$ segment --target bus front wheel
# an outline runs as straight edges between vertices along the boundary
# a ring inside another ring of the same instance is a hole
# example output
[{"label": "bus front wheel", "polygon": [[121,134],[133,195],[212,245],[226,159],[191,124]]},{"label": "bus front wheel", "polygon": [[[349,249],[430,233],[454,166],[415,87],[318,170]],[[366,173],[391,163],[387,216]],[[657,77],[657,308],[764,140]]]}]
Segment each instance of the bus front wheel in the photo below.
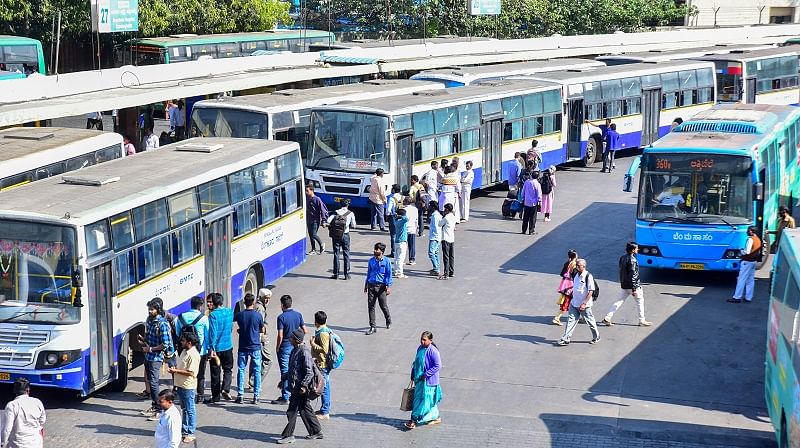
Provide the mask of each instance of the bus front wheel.
[{"label": "bus front wheel", "polygon": [[259,287],[258,275],[252,267],[248,271],[244,284],[244,293],[246,294],[250,293],[257,297],[257,294]]},{"label": "bus front wheel", "polygon": [[597,141],[594,137],[590,137],[587,141],[586,146],[586,151],[584,159],[582,161],[582,165],[585,167],[591,167],[595,163],[597,155]]},{"label": "bus front wheel", "polygon": [[122,343],[118,354],[117,363],[117,378],[110,384],[110,389],[115,392],[124,392],[127,386],[130,373],[131,361],[131,351],[128,346],[128,339],[126,336]]}]

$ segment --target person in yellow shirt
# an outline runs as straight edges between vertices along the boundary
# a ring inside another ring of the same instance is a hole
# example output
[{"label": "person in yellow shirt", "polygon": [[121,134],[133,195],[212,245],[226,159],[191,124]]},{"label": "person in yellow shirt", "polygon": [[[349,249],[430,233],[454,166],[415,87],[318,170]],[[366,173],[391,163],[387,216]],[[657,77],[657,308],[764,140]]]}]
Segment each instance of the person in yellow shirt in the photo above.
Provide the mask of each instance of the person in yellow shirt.
[{"label": "person in yellow shirt", "polygon": [[327,314],[323,311],[317,311],[314,317],[316,330],[314,336],[311,337],[310,342],[311,352],[314,360],[322,372],[325,379],[325,384],[321,399],[321,408],[316,413],[319,419],[330,419],[330,389],[329,378],[331,367],[327,365],[327,355],[330,350],[331,339],[330,334],[330,330],[327,326]]},{"label": "person in yellow shirt", "polygon": [[779,220],[776,232],[776,240],[775,242],[776,246],[780,242],[780,238],[784,229],[789,228],[791,229],[796,227],[796,223],[794,218],[790,214],[788,208],[785,206],[780,206],[778,211],[779,215]]},{"label": "person in yellow shirt", "polygon": [[169,372],[174,375],[174,381],[180,399],[182,410],[182,434],[184,443],[191,443],[195,441],[196,419],[196,404],[195,397],[197,386],[197,377],[200,361],[200,355],[196,347],[198,342],[197,337],[194,333],[188,332],[184,332],[180,338],[180,343],[183,350],[176,367],[170,367]]}]

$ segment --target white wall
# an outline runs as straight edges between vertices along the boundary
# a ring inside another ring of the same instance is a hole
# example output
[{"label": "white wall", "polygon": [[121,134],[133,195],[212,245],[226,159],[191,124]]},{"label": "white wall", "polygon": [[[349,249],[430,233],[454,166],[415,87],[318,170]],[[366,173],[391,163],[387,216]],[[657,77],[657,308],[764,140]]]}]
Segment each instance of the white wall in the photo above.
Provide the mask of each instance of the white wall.
[{"label": "white wall", "polygon": [[[794,21],[798,22],[800,9],[800,0],[687,0],[687,4],[695,7],[700,11],[697,16],[689,18],[689,25],[696,26],[714,26],[714,12],[718,7],[717,18],[717,25],[747,25],[759,23],[759,8],[764,8],[761,14],[761,24],[769,24],[771,8],[794,8]],[[778,13],[778,9],[773,11]]]}]

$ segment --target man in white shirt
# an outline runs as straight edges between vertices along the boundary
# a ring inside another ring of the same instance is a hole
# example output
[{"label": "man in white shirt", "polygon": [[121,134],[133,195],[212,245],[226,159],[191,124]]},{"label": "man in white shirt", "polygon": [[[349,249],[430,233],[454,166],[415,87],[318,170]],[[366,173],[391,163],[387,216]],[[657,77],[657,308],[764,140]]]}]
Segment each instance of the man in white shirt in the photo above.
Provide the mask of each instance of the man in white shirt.
[{"label": "man in white shirt", "polygon": [[163,389],[158,396],[158,403],[162,410],[155,432],[155,448],[179,448],[181,443],[181,434],[182,426],[181,413],[174,404],[175,395],[171,389]]},{"label": "man in white shirt", "polygon": [[422,181],[427,193],[430,197],[431,200],[436,200],[438,197],[439,180],[441,175],[439,170],[438,161],[431,161],[431,168],[423,177]]},{"label": "man in white shirt", "polygon": [[369,197],[371,212],[371,230],[375,230],[376,225],[379,225],[381,232],[386,231],[386,225],[384,217],[385,205],[387,200],[386,193],[386,185],[383,177],[384,171],[382,168],[378,168],[370,179],[370,184]]},{"label": "man in white shirt", "polygon": [[333,252],[333,274],[330,279],[337,279],[340,273],[339,264],[340,251],[343,257],[343,279],[348,280],[351,278],[350,273],[350,229],[356,227],[356,222],[354,213],[349,210],[350,200],[345,198],[341,203],[341,207],[334,213],[329,215],[327,222],[330,235],[332,240]]},{"label": "man in white shirt", "polygon": [[15,398],[6,405],[2,420],[2,433],[0,437],[0,446],[7,448],[43,448],[44,425],[46,418],[44,406],[39,399],[30,397],[30,384],[27,378],[17,378],[13,384]]},{"label": "man in white shirt", "polygon": [[592,333],[592,339],[589,344],[594,344],[600,341],[597,325],[591,309],[593,302],[593,298],[592,294],[595,289],[595,282],[592,274],[587,271],[587,264],[585,259],[578,259],[576,263],[577,271],[573,279],[573,294],[568,313],[568,320],[565,332],[558,344],[560,346],[565,346],[569,345],[571,337],[580,317],[584,317]]},{"label": "man in white shirt", "polygon": [[461,194],[459,199],[461,222],[469,221],[470,205],[470,198],[472,186],[474,179],[473,165],[472,161],[467,161],[465,165],[465,170],[461,174],[460,182],[461,184]]},{"label": "man in white shirt", "polygon": [[458,221],[454,213],[454,205],[448,202],[444,207],[444,213],[440,224],[442,229],[441,238],[442,266],[442,270],[439,279],[442,280],[454,277],[454,252],[455,228]]},{"label": "man in white shirt", "polygon": [[676,192],[673,187],[668,187],[656,197],[656,201],[658,205],[673,206],[677,207],[685,203],[685,201],[681,194]]},{"label": "man in white shirt", "polygon": [[419,211],[415,205],[413,199],[409,196],[404,199],[404,208],[406,211],[406,216],[408,220],[407,225],[407,242],[409,254],[409,258],[408,265],[416,265],[415,259],[416,251],[416,238],[419,228]]},{"label": "man in white shirt", "polygon": [[145,131],[143,146],[145,151],[157,149],[160,145],[159,138],[153,133],[152,129],[148,128]]}]

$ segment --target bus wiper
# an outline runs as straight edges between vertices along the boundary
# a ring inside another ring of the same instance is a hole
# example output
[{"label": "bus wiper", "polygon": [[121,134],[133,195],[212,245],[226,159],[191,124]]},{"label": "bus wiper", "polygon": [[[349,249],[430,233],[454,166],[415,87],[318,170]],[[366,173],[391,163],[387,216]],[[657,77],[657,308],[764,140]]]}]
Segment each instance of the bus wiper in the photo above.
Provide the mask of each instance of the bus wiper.
[{"label": "bus wiper", "polygon": [[46,314],[59,314],[62,312],[58,310],[30,310],[21,312],[4,319],[0,319],[0,323],[10,322],[19,318],[27,315]]},{"label": "bus wiper", "polygon": [[653,226],[656,224],[664,222],[687,223],[697,223],[697,221],[689,219],[678,217],[672,216],[668,216],[652,222],[650,222],[649,226]]},{"label": "bus wiper", "polygon": [[315,163],[312,167],[312,169],[316,169],[319,164],[321,161],[326,159],[331,158],[342,156],[342,154],[336,153],[338,154],[333,154],[322,157],[318,160]]},{"label": "bus wiper", "polygon": [[723,218],[721,215],[704,215],[706,216],[720,221],[726,225],[730,226],[733,230],[737,229],[737,227]]}]

